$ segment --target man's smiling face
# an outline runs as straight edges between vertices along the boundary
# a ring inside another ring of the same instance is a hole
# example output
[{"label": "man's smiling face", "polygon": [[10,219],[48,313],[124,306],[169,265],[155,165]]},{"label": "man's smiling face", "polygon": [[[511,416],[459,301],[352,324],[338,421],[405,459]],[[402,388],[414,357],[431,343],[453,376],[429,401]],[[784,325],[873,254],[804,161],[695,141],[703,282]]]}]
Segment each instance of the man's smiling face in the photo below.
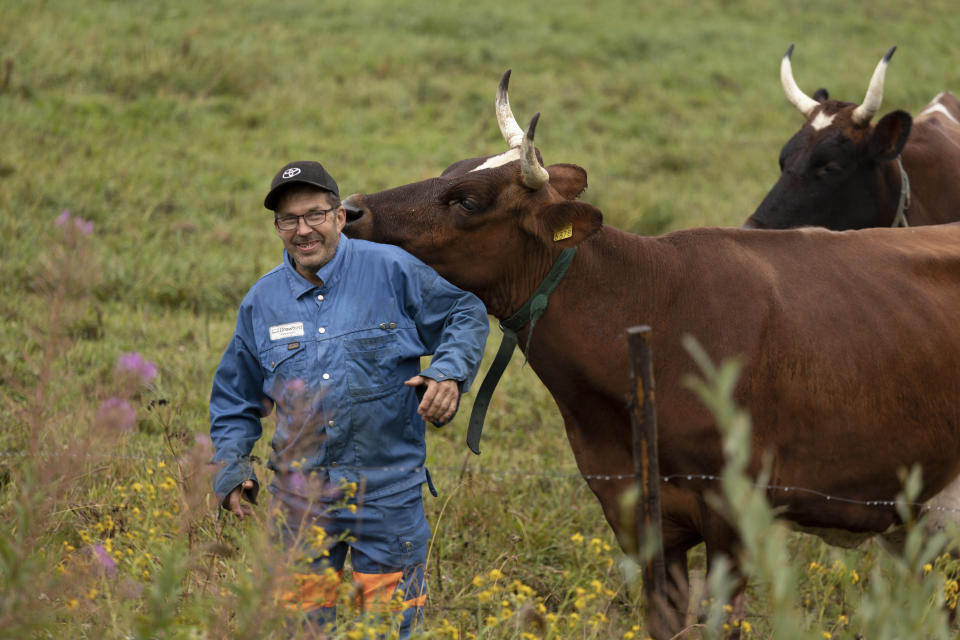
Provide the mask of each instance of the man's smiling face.
[{"label": "man's smiling face", "polygon": [[[310,281],[317,282],[316,271],[332,259],[335,254],[341,231],[345,224],[346,218],[345,210],[338,204],[334,195],[326,191],[294,189],[283,195],[278,202],[275,218],[275,226],[285,248],[292,258],[298,272]],[[320,214],[327,211],[323,221],[314,225],[309,225],[304,217],[292,218],[296,225],[292,230],[281,229],[284,220],[290,221],[292,216],[305,216],[311,214]]]}]

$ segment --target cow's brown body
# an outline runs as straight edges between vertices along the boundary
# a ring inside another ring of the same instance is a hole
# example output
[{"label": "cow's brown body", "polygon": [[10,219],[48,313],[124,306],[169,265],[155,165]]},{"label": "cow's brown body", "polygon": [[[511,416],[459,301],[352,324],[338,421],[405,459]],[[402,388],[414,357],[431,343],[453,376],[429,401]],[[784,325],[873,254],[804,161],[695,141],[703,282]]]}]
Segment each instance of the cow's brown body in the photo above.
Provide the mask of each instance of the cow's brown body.
[{"label": "cow's brown body", "polygon": [[783,58],[781,74],[788,98],[807,118],[803,126],[784,146],[780,155],[781,176],[744,226],[759,228],[788,228],[804,226],[821,226],[838,230],[870,227],[938,224],[960,220],[960,101],[947,91],[936,96],[915,118],[900,110],[890,112],[874,124],[871,120],[882,99],[883,77],[893,49],[880,62],[863,105],[830,99],[823,88],[810,99],[796,87],[790,66],[791,48]]},{"label": "cow's brown body", "polygon": [[[558,404],[576,460],[621,542],[629,538],[634,522],[622,522],[619,499],[630,481],[604,478],[634,472],[628,404],[630,389],[625,328],[641,324],[652,326],[661,474],[719,475],[723,466],[721,440],[713,417],[683,383],[683,376],[697,370],[680,342],[685,333],[695,336],[714,360],[741,357],[744,367],[735,399],[753,415],[753,472],[759,471],[762,454],[772,454],[772,484],[797,487],[858,501],[892,500],[901,488],[897,472],[916,463],[923,465],[924,500],[941,491],[960,473],[960,225],[839,232],[814,229],[779,231],[710,228],[647,238],[600,226],[600,211],[574,199],[586,185],[585,171],[571,165],[548,166],[550,183],[533,190],[522,182],[518,160],[499,164],[482,157],[454,164],[439,178],[348,199],[349,235],[401,245],[433,266],[450,281],[479,295],[494,316],[505,320],[525,302],[548,271],[562,246],[578,245],[578,253],[526,345],[526,329],[518,333],[529,362]],[[710,557],[735,551],[736,536],[703,500],[712,483],[672,482],[662,485],[663,538],[672,577],[683,589],[687,549],[704,540]],[[880,533],[898,521],[892,508],[824,499],[812,493],[770,491],[771,503],[785,507],[783,517],[803,526]],[[571,223],[574,237],[554,243],[550,231]],[[672,630],[653,630],[667,638]],[[683,607],[683,596],[671,598]]]}]

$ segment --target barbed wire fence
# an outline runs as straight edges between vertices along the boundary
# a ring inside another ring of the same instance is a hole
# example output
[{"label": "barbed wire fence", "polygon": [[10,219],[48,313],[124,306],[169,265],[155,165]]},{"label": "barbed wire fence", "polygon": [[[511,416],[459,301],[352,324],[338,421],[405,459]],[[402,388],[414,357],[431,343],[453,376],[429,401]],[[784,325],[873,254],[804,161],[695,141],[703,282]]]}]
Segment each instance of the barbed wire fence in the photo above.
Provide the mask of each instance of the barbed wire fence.
[{"label": "barbed wire fence", "polygon": [[[345,469],[361,473],[373,471],[390,471],[402,473],[422,473],[425,469],[434,472],[500,478],[522,478],[552,480],[631,481],[635,482],[641,477],[636,473],[582,473],[576,470],[558,469],[533,470],[525,469],[493,469],[482,467],[443,465],[432,465],[428,467],[404,467],[382,466],[372,467],[341,465],[335,468],[341,471]],[[890,499],[863,500],[840,495],[827,493],[817,489],[802,486],[753,482],[751,487],[765,491],[804,494],[821,498],[826,501],[887,509],[901,505],[926,511],[960,513],[960,508],[956,508],[919,502]],[[686,482],[703,482],[720,483],[724,479],[719,474],[668,474],[660,477],[660,484],[676,484]],[[121,455],[102,453],[98,454],[87,454],[86,457],[101,460],[117,460],[141,462],[176,462],[176,456]],[[28,453],[17,451],[0,451],[0,461],[4,458],[15,459],[25,457]],[[255,466],[268,471],[267,463],[258,459],[252,461]],[[327,467],[311,468],[312,473],[323,473]],[[209,467],[216,468],[218,464],[210,462]]]}]

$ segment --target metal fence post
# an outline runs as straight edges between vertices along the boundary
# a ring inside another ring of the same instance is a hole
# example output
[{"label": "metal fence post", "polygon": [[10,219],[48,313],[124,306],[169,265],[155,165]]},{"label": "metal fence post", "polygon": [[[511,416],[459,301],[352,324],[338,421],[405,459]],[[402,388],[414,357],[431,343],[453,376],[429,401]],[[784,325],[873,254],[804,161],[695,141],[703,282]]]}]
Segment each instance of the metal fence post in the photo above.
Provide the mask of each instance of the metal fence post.
[{"label": "metal fence post", "polygon": [[656,415],[652,355],[650,346],[651,330],[649,326],[636,326],[627,329],[630,371],[633,393],[631,404],[631,424],[633,440],[634,468],[640,491],[636,507],[636,538],[638,554],[644,546],[642,542],[651,535],[656,535],[656,544],[653,552],[643,559],[643,587],[648,609],[647,617],[650,628],[662,628],[667,612],[665,565],[661,534],[660,480],[658,460]]}]

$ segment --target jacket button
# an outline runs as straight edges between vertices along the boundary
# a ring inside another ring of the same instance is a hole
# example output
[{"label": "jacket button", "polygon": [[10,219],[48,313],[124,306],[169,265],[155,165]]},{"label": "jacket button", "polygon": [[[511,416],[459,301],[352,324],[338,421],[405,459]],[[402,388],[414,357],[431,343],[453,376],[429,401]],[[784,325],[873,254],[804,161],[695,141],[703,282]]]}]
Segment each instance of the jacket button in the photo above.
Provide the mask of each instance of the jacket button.
[{"label": "jacket button", "polygon": [[392,322],[388,324],[390,329],[394,329],[397,327],[396,323]]},{"label": "jacket button", "polygon": [[330,374],[328,373],[323,373],[322,376],[323,379],[326,380],[330,379]]},{"label": "jacket button", "polygon": [[334,420],[330,420],[329,422],[328,420],[328,426],[333,427],[335,424]]},{"label": "jacket button", "polygon": [[380,323],[379,327],[382,329],[386,329],[387,327],[386,323]]}]

